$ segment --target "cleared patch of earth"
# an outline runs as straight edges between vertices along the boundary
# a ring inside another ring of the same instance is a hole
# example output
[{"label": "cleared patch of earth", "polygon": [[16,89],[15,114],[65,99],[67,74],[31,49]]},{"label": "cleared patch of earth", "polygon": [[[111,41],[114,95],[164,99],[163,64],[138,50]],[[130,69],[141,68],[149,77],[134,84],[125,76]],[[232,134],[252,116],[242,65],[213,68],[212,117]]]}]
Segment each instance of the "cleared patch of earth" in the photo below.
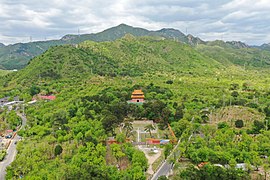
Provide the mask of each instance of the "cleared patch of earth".
[{"label": "cleared patch of earth", "polygon": [[265,117],[266,116],[262,113],[261,113],[254,109],[246,107],[238,106],[229,106],[218,109],[216,112],[215,112],[209,115],[209,120],[211,124],[216,124],[220,122],[227,122],[230,126],[234,126],[235,121],[238,120],[243,120],[244,122],[244,126],[250,128],[255,120],[257,120],[262,121]]}]

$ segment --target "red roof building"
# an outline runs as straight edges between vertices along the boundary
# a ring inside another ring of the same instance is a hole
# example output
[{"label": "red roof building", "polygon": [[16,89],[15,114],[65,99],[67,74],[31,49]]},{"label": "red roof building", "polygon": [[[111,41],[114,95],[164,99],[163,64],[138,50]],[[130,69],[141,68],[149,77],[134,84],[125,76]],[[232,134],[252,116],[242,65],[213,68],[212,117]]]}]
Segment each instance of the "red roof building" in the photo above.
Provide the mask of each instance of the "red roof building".
[{"label": "red roof building", "polygon": [[56,99],[56,96],[50,95],[37,95],[37,96],[32,98],[32,100],[38,100],[36,99],[45,100],[51,100],[49,101],[54,100]]},{"label": "red roof building", "polygon": [[55,100],[56,98],[56,96],[39,96],[40,99],[47,100]]}]

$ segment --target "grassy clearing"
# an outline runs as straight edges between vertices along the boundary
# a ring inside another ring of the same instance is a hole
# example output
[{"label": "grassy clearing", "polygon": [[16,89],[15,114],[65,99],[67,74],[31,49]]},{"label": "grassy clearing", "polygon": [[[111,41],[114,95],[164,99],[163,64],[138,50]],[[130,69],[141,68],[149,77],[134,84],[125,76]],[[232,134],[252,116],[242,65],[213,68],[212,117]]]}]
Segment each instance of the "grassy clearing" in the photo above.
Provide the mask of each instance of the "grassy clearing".
[{"label": "grassy clearing", "polygon": [[249,128],[251,128],[254,121],[255,120],[262,120],[266,117],[265,116],[264,114],[257,111],[257,110],[246,107],[238,106],[228,106],[230,107],[226,107],[218,109],[210,118],[211,119],[210,124],[217,124],[220,122],[226,122],[232,127],[234,127],[236,125],[234,124],[236,120],[240,119],[244,121],[244,127]]}]

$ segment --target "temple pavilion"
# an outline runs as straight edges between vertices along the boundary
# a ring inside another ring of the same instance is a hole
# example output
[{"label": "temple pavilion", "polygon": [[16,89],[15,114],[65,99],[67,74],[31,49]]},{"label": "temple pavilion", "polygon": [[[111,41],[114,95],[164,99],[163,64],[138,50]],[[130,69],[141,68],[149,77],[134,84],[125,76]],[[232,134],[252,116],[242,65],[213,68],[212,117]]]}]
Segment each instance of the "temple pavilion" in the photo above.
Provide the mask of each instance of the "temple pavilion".
[{"label": "temple pavilion", "polygon": [[133,103],[143,103],[144,101],[144,97],[145,99],[144,94],[142,91],[143,90],[134,90],[131,96],[131,100],[128,102]]}]

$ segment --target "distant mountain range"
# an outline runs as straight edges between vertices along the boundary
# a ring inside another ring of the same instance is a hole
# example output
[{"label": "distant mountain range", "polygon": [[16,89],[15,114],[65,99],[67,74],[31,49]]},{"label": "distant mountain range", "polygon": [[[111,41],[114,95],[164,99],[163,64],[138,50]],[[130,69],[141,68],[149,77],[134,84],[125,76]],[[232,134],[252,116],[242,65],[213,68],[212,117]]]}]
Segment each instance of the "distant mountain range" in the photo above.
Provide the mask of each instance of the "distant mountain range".
[{"label": "distant mountain range", "polygon": [[194,46],[199,45],[209,45],[211,46],[216,45],[228,48],[248,48],[265,50],[270,51],[270,44],[265,44],[261,46],[250,47],[244,43],[236,41],[225,42],[221,41],[206,42],[197,37],[190,35],[185,35],[180,31],[175,29],[169,28],[164,28],[160,30],[155,31],[151,31],[141,28],[132,27],[125,24],[120,24],[120,25],[110,28],[99,33],[86,34],[78,35],[66,35],[59,40],[39,41],[35,42],[23,43],[19,43],[11,45],[6,46],[0,43],[0,69],[21,69],[25,67],[31,59],[41,54],[45,51],[52,46],[62,45],[67,44],[77,44],[87,40],[90,40],[98,42],[107,41],[112,41],[120,38],[127,34],[130,34],[134,36],[156,36],[161,37],[166,39],[170,39]]}]

